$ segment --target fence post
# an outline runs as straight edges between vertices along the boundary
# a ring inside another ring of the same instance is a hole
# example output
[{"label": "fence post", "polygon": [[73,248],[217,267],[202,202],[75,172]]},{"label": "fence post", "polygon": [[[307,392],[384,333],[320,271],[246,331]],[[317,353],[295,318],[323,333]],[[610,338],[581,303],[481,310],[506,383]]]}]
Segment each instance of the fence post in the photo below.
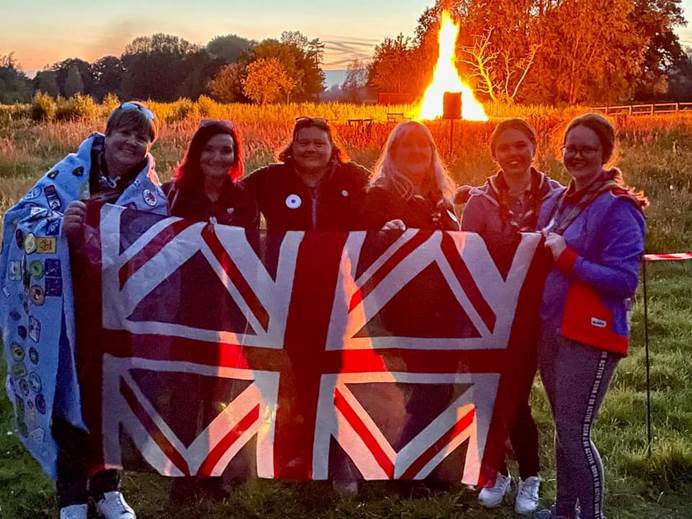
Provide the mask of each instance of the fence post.
[{"label": "fence post", "polygon": [[644,259],[642,267],[644,307],[644,324],[645,346],[646,381],[646,393],[647,401],[646,405],[647,437],[647,457],[651,457],[652,447],[652,430],[651,407],[650,372],[650,357],[649,342],[648,319],[648,304],[647,281],[647,261]]}]

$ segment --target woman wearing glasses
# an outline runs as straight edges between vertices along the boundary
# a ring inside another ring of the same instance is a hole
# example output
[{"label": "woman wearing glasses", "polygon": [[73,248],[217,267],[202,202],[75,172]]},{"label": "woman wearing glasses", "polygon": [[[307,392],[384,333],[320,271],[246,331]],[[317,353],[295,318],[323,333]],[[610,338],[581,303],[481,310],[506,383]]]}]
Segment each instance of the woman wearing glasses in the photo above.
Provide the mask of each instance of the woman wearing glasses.
[{"label": "woman wearing glasses", "polygon": [[459,230],[459,225],[451,200],[454,190],[454,185],[441,163],[432,135],[426,126],[414,121],[406,121],[399,124],[392,130],[375,170],[375,175],[370,187],[361,213],[364,225],[369,228],[395,229],[404,230],[408,227],[426,229]]},{"label": "woman wearing glasses", "polygon": [[[560,194],[562,186],[534,168],[533,163],[537,145],[537,137],[534,130],[526,121],[519,119],[509,119],[499,123],[492,134],[490,152],[501,171],[488,178],[484,186],[469,190],[470,198],[464,210],[461,225],[463,231],[479,233],[489,246],[508,244],[519,239],[519,232],[536,232],[539,212],[542,205]],[[522,514],[533,513],[539,505],[540,470],[538,438],[538,429],[532,417],[529,398],[536,367],[536,350],[535,341],[531,341],[524,345],[522,353],[531,371],[524,380],[527,385],[516,392],[521,395],[516,415],[510,422],[509,435],[513,451],[518,463],[520,476],[515,503],[515,512]],[[478,495],[479,502],[483,507],[492,508],[500,506],[511,489],[511,476],[504,462],[493,485],[482,489]]]},{"label": "woman wearing glasses", "polygon": [[[16,395],[42,415],[51,417],[52,441],[46,440],[42,448],[33,451],[31,441],[26,445],[49,473],[55,472],[60,519],[86,519],[89,499],[94,499],[98,514],[108,519],[133,519],[135,515],[120,491],[120,471],[104,469],[88,478],[89,452],[89,437],[82,422],[80,398],[74,354],[75,320],[72,281],[80,279],[70,273],[79,267],[71,263],[69,251],[81,246],[85,235],[86,199],[98,199],[166,215],[167,203],[154,168],[154,161],[149,151],[157,136],[158,128],[154,114],[144,105],[133,101],[122,104],[112,112],[107,122],[105,134],[92,133],[78,148],[49,170],[23,199],[6,214],[4,236],[17,238],[4,243],[0,270],[4,280],[5,267],[30,262],[31,268],[23,279],[29,294],[23,305],[0,310],[0,316],[10,315],[16,323],[1,323],[8,337],[17,345],[26,344],[31,372],[29,387],[20,377],[15,381]],[[36,413],[30,421],[19,412],[18,427],[32,439],[37,432],[44,438],[45,430],[36,427]],[[53,468],[54,458],[45,457],[49,449],[56,449],[57,464]],[[27,328],[35,347],[26,342]],[[16,287],[12,283],[5,286],[11,293]]]},{"label": "woman wearing glasses", "polygon": [[365,168],[347,160],[345,153],[334,140],[332,129],[325,119],[304,117],[296,120],[290,144],[279,154],[279,163],[260,168],[243,180],[242,184],[254,196],[265,219],[267,228],[280,231],[291,230],[345,231],[358,228],[355,217],[364,196],[370,172]]},{"label": "woman wearing glasses", "polygon": [[194,134],[183,159],[177,168],[174,181],[164,184],[163,189],[168,198],[171,215],[180,217],[221,224],[252,228],[258,228],[258,210],[254,200],[238,183],[244,172],[242,144],[239,133],[229,122],[217,120],[204,120]]},{"label": "woman wearing glasses", "polygon": [[540,310],[541,326],[538,353],[539,369],[549,400],[555,424],[555,446],[557,481],[556,502],[552,510],[540,511],[538,518],[572,518],[579,514],[580,519],[599,519],[604,517],[604,479],[602,463],[597,449],[591,440],[591,429],[619,359],[627,355],[629,334],[628,311],[637,286],[645,235],[643,208],[649,204],[645,198],[624,185],[621,171],[607,168],[615,147],[615,131],[608,119],[596,114],[586,114],[571,121],[564,137],[564,165],[572,178],[567,188],[555,203],[543,207],[540,220],[545,225],[545,245],[556,261],[547,278]]}]

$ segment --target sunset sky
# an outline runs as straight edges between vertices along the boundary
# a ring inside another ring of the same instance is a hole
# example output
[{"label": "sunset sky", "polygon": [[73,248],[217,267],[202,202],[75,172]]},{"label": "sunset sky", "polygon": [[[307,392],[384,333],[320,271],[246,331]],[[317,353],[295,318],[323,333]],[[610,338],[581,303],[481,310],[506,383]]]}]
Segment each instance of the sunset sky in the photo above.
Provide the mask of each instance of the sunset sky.
[{"label": "sunset sky", "polygon": [[[355,57],[368,58],[376,44],[386,36],[412,35],[419,16],[434,0],[263,0],[120,0],[112,2],[89,0],[0,0],[0,55],[13,52],[24,70],[33,71],[70,57],[79,57],[91,62],[104,55],[120,55],[125,45],[135,37],[162,32],[176,35],[203,46],[214,36],[233,33],[251,39],[259,40],[269,37],[277,37],[285,30],[298,30],[310,38],[319,37],[326,45],[324,69],[343,69]],[[684,45],[692,46],[692,28],[688,26],[678,30]],[[692,0],[682,0],[687,19],[692,19]]]}]

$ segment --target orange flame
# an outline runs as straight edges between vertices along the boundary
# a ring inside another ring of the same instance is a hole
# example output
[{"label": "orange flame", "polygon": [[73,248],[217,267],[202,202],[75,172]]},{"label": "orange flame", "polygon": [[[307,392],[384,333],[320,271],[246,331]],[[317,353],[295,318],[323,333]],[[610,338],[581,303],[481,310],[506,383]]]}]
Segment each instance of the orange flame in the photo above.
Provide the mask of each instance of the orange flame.
[{"label": "orange flame", "polygon": [[432,83],[428,87],[419,106],[419,113],[417,118],[430,120],[443,116],[443,92],[462,92],[462,120],[487,121],[488,119],[482,104],[477,101],[471,88],[463,82],[456,68],[455,46],[459,31],[459,25],[453,22],[450,15],[447,11],[442,11],[441,26],[438,34],[439,54],[434,70]]}]

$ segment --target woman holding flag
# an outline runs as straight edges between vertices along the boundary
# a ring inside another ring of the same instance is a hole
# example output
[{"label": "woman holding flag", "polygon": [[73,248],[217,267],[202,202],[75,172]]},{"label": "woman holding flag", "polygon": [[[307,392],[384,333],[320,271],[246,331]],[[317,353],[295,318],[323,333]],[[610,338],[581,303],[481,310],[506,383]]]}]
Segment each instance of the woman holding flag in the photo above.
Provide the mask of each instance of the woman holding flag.
[{"label": "woman holding flag", "polygon": [[1,313],[3,336],[11,369],[9,389],[23,443],[50,476],[55,478],[61,519],[87,519],[89,497],[94,499],[97,512],[106,519],[133,519],[136,515],[120,493],[120,473],[115,470],[102,470],[88,478],[88,435],[82,417],[75,359],[75,320],[70,257],[70,249],[80,246],[84,237],[86,210],[85,200],[97,199],[165,215],[168,210],[166,199],[161,190],[150,149],[157,136],[158,126],[154,115],[143,103],[127,102],[117,107],[108,118],[105,134],[92,133],[78,148],[49,170],[5,217],[0,271],[3,293]]}]

